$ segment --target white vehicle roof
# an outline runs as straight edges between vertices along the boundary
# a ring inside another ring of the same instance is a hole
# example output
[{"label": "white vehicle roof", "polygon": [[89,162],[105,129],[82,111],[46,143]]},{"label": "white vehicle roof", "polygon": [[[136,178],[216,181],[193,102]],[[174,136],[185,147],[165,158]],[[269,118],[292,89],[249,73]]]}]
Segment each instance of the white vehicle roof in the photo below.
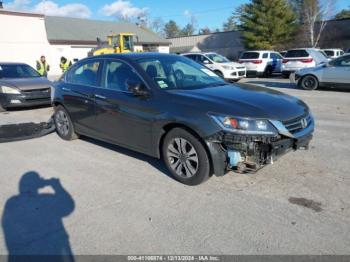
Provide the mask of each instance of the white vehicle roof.
[{"label": "white vehicle roof", "polygon": [[323,49],[321,50],[328,51],[344,51],[342,49],[328,48],[327,49]]},{"label": "white vehicle roof", "polygon": [[253,52],[273,52],[278,53],[278,51],[270,50],[251,50],[247,51],[244,51],[244,53]]}]

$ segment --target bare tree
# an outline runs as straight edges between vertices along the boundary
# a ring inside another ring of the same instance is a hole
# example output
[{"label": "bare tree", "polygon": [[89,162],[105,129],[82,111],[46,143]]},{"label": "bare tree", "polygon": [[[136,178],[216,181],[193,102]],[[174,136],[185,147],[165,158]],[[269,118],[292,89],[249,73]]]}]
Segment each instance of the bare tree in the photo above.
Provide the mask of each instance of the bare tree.
[{"label": "bare tree", "polygon": [[327,24],[327,20],[333,17],[333,13],[335,9],[336,0],[304,0],[302,5],[303,19],[304,26],[309,38],[309,43],[311,47],[317,47],[322,34]]},{"label": "bare tree", "polygon": [[164,22],[162,18],[158,17],[159,18],[156,18],[150,21],[149,26],[149,28],[159,35],[162,36],[164,36],[164,31],[163,31],[165,23]]}]

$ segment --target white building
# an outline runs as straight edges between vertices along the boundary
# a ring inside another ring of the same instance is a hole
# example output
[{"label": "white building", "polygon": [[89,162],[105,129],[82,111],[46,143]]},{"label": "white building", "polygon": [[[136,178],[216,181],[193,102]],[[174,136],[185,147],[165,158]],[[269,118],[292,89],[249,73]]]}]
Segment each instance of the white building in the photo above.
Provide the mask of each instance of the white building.
[{"label": "white building", "polygon": [[169,53],[169,41],[160,37],[153,32],[145,28],[129,23],[112,22],[73,18],[61,17],[51,17],[40,14],[0,10],[0,25],[1,29],[0,38],[0,62],[23,62],[35,67],[37,61],[41,55],[45,55],[51,68],[49,75],[59,76],[62,73],[59,67],[60,57],[64,56],[71,60],[86,58],[89,51],[93,48],[97,46],[97,37],[104,41],[109,33],[133,33],[137,36],[138,42],[134,45],[145,51],[151,51]]}]

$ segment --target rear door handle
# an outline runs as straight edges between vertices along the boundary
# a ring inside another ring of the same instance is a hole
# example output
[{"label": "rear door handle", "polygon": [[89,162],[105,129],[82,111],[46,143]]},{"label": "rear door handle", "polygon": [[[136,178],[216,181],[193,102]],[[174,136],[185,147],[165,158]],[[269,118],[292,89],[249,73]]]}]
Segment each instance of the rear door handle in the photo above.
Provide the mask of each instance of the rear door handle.
[{"label": "rear door handle", "polygon": [[101,95],[95,94],[95,98],[101,99],[102,100],[106,100],[106,97]]}]

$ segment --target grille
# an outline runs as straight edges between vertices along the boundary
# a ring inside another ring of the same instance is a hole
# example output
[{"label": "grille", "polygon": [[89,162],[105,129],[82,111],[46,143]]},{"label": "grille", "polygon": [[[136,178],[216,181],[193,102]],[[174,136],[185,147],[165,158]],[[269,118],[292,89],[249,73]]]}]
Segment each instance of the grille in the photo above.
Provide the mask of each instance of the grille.
[{"label": "grille", "polygon": [[[292,120],[284,121],[283,123],[286,128],[289,132],[293,134],[298,132],[306,128],[311,125],[312,119],[312,118],[310,114],[307,114],[293,119]],[[303,123],[304,121],[305,123]],[[306,122],[305,121],[306,119]]]},{"label": "grille", "polygon": [[42,88],[44,89],[40,89],[24,90],[20,92],[27,94],[30,93],[44,93],[48,92],[46,93],[50,92],[50,88]]}]

